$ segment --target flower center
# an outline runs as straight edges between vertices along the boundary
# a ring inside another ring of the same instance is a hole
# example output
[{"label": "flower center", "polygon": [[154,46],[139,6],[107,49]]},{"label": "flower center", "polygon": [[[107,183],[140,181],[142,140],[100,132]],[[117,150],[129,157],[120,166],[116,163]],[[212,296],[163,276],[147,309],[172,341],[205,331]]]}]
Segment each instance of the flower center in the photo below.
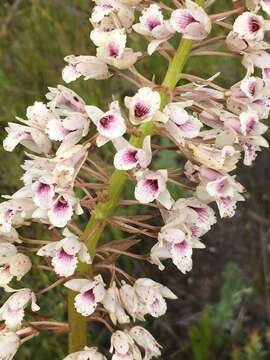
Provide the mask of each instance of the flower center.
[{"label": "flower center", "polygon": [[68,206],[68,204],[66,200],[62,197],[60,197],[57,202],[55,206],[55,210],[57,211],[61,211],[66,210],[66,209]]},{"label": "flower center", "polygon": [[103,128],[108,129],[109,129],[112,122],[113,122],[114,116],[112,115],[107,115],[103,117],[100,120],[100,124]]},{"label": "flower center", "polygon": [[125,153],[124,158],[124,160],[128,163],[137,163],[137,155],[138,151],[136,150],[130,149]]},{"label": "flower center", "polygon": [[255,18],[251,18],[249,24],[249,31],[253,33],[258,32],[260,30],[260,26],[259,21]]},{"label": "flower center", "polygon": [[114,57],[115,58],[119,56],[119,47],[118,45],[114,43],[110,43],[109,46],[109,55],[110,57]]},{"label": "flower center", "polygon": [[37,191],[39,192],[37,193],[42,193],[40,194],[47,193],[50,189],[50,185],[45,183],[39,182]]},{"label": "flower center", "polygon": [[160,23],[159,19],[154,18],[150,18],[149,20],[148,18],[147,24],[148,30],[151,31],[156,27],[162,24]]},{"label": "flower center", "polygon": [[159,189],[158,184],[158,180],[156,179],[149,179],[145,181],[145,185],[148,191],[152,193],[156,193],[158,190]]},{"label": "flower center", "polygon": [[135,117],[139,118],[143,118],[147,116],[150,112],[150,110],[149,106],[146,105],[142,103],[136,103],[134,109],[134,111]]}]

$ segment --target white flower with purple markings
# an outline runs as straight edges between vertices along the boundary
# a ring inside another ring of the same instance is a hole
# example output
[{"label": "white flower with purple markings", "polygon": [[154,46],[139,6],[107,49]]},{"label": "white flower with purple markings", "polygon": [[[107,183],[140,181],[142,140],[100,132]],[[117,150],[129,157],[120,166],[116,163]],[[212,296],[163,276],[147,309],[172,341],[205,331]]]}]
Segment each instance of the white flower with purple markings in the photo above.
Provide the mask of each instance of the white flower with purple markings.
[{"label": "white flower with purple markings", "polygon": [[162,204],[165,208],[170,209],[173,201],[169,192],[166,186],[166,183],[168,179],[168,173],[166,169],[162,170],[152,171],[147,169],[147,170],[137,173],[137,184],[135,188],[135,197],[140,203],[145,204],[151,203],[155,200]]},{"label": "white flower with purple markings", "polygon": [[186,7],[182,9],[178,9],[173,11],[171,17],[170,22],[173,29],[178,32],[183,34],[184,38],[196,40],[201,40],[207,37],[211,30],[211,21],[210,19],[202,7],[199,6],[194,2],[190,0],[186,0]]},{"label": "white flower with purple markings", "polygon": [[151,142],[151,138],[152,137],[148,136],[144,139],[142,148],[138,148],[130,145],[128,141],[123,138],[119,138],[113,141],[113,143],[117,151],[114,158],[114,165],[116,169],[121,170],[129,170],[139,168],[143,169],[147,168],[150,164],[152,159]]},{"label": "white flower with purple markings", "polygon": [[152,38],[148,47],[148,54],[151,55],[158,47],[160,45],[165,41],[166,41],[172,37],[174,33],[174,29],[171,26],[169,20],[164,20],[160,7],[156,4],[152,4],[148,7],[142,11],[142,16],[139,18],[140,22],[134,25],[133,24],[133,29],[138,33],[148,37]]},{"label": "white flower with purple markings", "polygon": [[5,322],[6,327],[9,329],[16,329],[20,328],[23,319],[25,314],[25,309],[31,301],[31,308],[34,312],[39,310],[39,306],[36,303],[36,297],[34,293],[29,289],[23,289],[15,292],[7,299],[0,309],[0,320]]},{"label": "white flower with purple markings", "polygon": [[97,145],[101,146],[105,144],[109,141],[120,137],[124,135],[126,131],[125,119],[122,117],[118,101],[115,101],[111,103],[109,111],[104,112],[95,106],[86,106],[86,110],[89,116],[97,128],[99,135],[97,139]]},{"label": "white flower with purple markings", "polygon": [[81,279],[72,279],[65,283],[65,286],[70,289],[79,293],[75,298],[75,307],[78,313],[84,316],[90,316],[95,310],[97,306],[104,298],[106,294],[102,277],[100,275],[96,275],[93,280]]},{"label": "white flower with purple markings", "polygon": [[69,64],[64,67],[62,73],[62,77],[65,82],[69,83],[77,79],[82,76],[84,80],[93,79],[99,80],[109,78],[109,73],[107,65],[101,60],[93,56],[79,56],[69,55],[63,59]]},{"label": "white flower with purple markings", "polygon": [[203,125],[197,118],[189,114],[185,109],[186,107],[191,105],[193,102],[177,102],[175,103],[171,103],[166,106],[163,111],[165,115],[167,120],[165,124],[165,128],[174,139],[178,142],[183,142],[183,139],[187,139],[197,137]]},{"label": "white flower with purple markings", "polygon": [[137,93],[132,97],[125,97],[125,104],[129,111],[129,118],[132,124],[136,125],[153,120],[154,121],[165,121],[164,115],[159,111],[160,105],[160,95],[157,91],[153,91],[150,87],[144,87],[139,89]]},{"label": "white flower with purple markings", "polygon": [[61,240],[55,242],[51,242],[45,246],[41,247],[37,253],[38,256],[51,257],[52,259],[52,264],[55,271],[59,276],[67,277],[73,275],[76,269],[79,260],[80,261],[87,264],[91,264],[91,258],[88,252],[86,245],[82,242],[73,234],[66,228],[63,232],[64,238]]}]

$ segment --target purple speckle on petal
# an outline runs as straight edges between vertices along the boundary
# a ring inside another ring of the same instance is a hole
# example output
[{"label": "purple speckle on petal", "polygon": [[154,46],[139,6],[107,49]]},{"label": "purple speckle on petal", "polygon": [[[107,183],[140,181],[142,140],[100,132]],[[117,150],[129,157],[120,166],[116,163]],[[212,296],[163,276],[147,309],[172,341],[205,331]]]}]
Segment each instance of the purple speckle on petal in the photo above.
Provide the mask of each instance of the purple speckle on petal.
[{"label": "purple speckle on petal", "polygon": [[105,116],[100,119],[100,125],[105,129],[109,129],[112,124],[114,121],[114,116],[111,114]]},{"label": "purple speckle on petal", "polygon": [[67,262],[71,262],[74,258],[74,255],[71,255],[65,252],[66,251],[62,248],[61,248],[58,254],[59,261],[60,260]]},{"label": "purple speckle on petal", "polygon": [[95,302],[95,296],[93,290],[94,289],[90,289],[90,290],[85,291],[82,295],[84,299],[89,301],[91,302]]},{"label": "purple speckle on petal", "polygon": [[110,43],[108,48],[109,52],[109,56],[112,57],[116,58],[116,57],[120,56],[119,55],[120,50],[118,45],[114,43]]},{"label": "purple speckle on petal", "polygon": [[218,181],[217,188],[217,192],[222,193],[224,191],[226,184],[226,179],[225,179],[221,181],[219,183]]},{"label": "purple speckle on petal", "polygon": [[143,103],[141,102],[139,102],[135,104],[134,110],[134,114],[136,118],[144,119],[148,114],[149,116],[150,111],[150,107]]},{"label": "purple speckle on petal", "polygon": [[9,208],[10,209],[5,210],[4,214],[4,218],[6,222],[10,222],[9,221],[12,217],[14,215],[14,211],[13,210]]},{"label": "purple speckle on petal", "polygon": [[249,92],[251,96],[254,96],[255,94],[256,88],[255,83],[250,83],[248,89]]},{"label": "purple speckle on petal", "polygon": [[181,253],[185,252],[188,248],[189,247],[187,241],[183,240],[185,241],[179,242],[181,243],[174,244],[174,246],[175,250],[179,253]]},{"label": "purple speckle on petal", "polygon": [[144,184],[145,187],[147,191],[154,194],[158,192],[159,187],[158,184],[158,180],[156,179],[147,179]]},{"label": "purple speckle on petal", "polygon": [[50,191],[50,185],[46,183],[40,182],[39,183],[37,189],[38,194],[42,195]]},{"label": "purple speckle on petal", "polygon": [[68,202],[63,198],[65,197],[60,197],[57,201],[54,206],[54,208],[57,212],[61,212],[67,210],[69,206]]},{"label": "purple speckle on petal", "polygon": [[220,200],[225,208],[227,208],[231,206],[232,204],[232,198],[229,196],[225,197],[221,197]]},{"label": "purple speckle on petal", "polygon": [[207,221],[208,219],[208,213],[206,209],[203,208],[188,206],[192,209],[198,214],[200,220],[203,221]]},{"label": "purple speckle on petal", "polygon": [[190,131],[194,129],[194,123],[193,125],[192,121],[189,120],[181,124],[179,124],[175,123],[177,127],[183,131]]},{"label": "purple speckle on petal", "polygon": [[249,20],[248,27],[250,32],[253,33],[258,32],[260,29],[260,24],[257,18],[255,17],[251,17]]},{"label": "purple speckle on petal", "polygon": [[256,123],[256,119],[252,117],[251,117],[247,123],[246,127],[246,131],[249,133],[254,127]]},{"label": "purple speckle on petal", "polygon": [[133,149],[128,149],[124,154],[123,159],[125,163],[134,164],[132,163],[137,163],[138,159],[137,161],[137,155],[138,151]]},{"label": "purple speckle on petal", "polygon": [[149,18],[147,22],[148,30],[151,31],[156,27],[162,24],[160,23],[159,19],[155,18]]}]

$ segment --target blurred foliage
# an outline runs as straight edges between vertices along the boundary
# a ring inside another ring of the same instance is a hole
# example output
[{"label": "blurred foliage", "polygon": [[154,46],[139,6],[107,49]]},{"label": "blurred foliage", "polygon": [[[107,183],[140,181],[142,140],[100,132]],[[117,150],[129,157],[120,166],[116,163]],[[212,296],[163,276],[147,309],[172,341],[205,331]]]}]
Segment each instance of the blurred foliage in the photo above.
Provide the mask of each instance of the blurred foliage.
[{"label": "blurred foliage", "polygon": [[199,323],[191,328],[189,334],[191,341],[194,360],[205,360],[214,358],[219,355],[221,360],[220,351],[228,347],[232,336],[236,336],[241,327],[241,316],[238,316],[235,320],[235,314],[245,295],[250,294],[251,290],[244,281],[242,272],[236,264],[228,263],[223,274],[223,283],[220,295],[220,300],[217,304],[205,306],[202,312],[202,318]]},{"label": "blurred foliage", "polygon": [[238,347],[233,350],[231,360],[268,360],[269,358],[269,353],[268,349],[270,344],[269,331],[263,335],[259,335],[257,331],[255,329],[250,335],[243,346],[242,347]]}]

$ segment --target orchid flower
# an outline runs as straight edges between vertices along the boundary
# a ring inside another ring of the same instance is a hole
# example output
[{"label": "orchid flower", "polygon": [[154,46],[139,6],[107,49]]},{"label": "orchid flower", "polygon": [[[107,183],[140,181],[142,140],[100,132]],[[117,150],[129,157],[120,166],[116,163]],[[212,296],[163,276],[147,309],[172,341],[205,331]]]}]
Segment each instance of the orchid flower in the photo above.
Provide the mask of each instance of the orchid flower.
[{"label": "orchid flower", "polygon": [[144,353],[145,353],[143,360],[150,360],[157,357],[161,356],[161,352],[160,349],[162,348],[150,333],[142,327],[140,326],[136,326],[134,327],[133,327],[129,330],[129,334],[133,339],[139,346],[140,347],[144,349]]},{"label": "orchid flower", "polygon": [[203,124],[195,117],[189,114],[185,109],[186,106],[190,106],[191,103],[182,103],[171,103],[166,106],[163,111],[167,119],[165,126],[166,129],[169,133],[176,141],[181,143],[186,138],[192,138],[197,137]]},{"label": "orchid flower", "polygon": [[111,103],[109,111],[105,112],[105,113],[97,107],[93,106],[86,106],[86,110],[89,116],[96,126],[99,133],[97,140],[97,144],[99,147],[103,145],[109,141],[120,137],[125,134],[126,128],[125,121],[121,114],[119,103],[115,101]]},{"label": "orchid flower", "polygon": [[152,158],[151,143],[151,139],[149,135],[144,139],[142,148],[137,148],[131,145],[123,138],[118,138],[113,141],[113,143],[117,150],[118,150],[114,158],[114,165],[116,169],[121,170],[129,170],[137,168],[145,169],[150,165]]},{"label": "orchid flower", "polygon": [[47,105],[52,111],[57,112],[62,112],[67,110],[71,112],[84,113],[85,113],[85,102],[80,96],[70,89],[65,87],[66,86],[59,85],[55,88],[49,87],[49,91],[46,95],[46,97],[49,101]]},{"label": "orchid flower", "polygon": [[160,105],[160,96],[158,92],[151,89],[152,88],[144,87],[139,89],[139,91],[132,97],[125,97],[125,104],[129,111],[129,118],[131,123],[135,125],[139,125],[139,124],[153,120],[154,121],[165,121],[164,115],[159,111]]},{"label": "orchid flower", "polygon": [[103,298],[102,303],[104,307],[108,312],[112,322],[115,326],[117,323],[121,324],[125,324],[130,322],[130,320],[123,307],[122,307],[119,289],[117,288],[115,283],[113,283],[113,284],[110,288],[106,290],[106,293],[104,299]]},{"label": "orchid flower", "polygon": [[111,345],[110,352],[113,353],[112,360],[142,360],[142,357],[138,347],[137,346],[132,338],[127,332],[122,332],[124,331],[117,330],[111,337]]},{"label": "orchid flower", "polygon": [[27,306],[31,300],[31,307],[32,311],[38,311],[39,307],[36,303],[36,298],[34,293],[29,289],[23,289],[17,291],[11,295],[8,299],[2,306],[0,309],[0,320],[4,321],[7,328],[10,329],[16,329],[20,327],[23,319],[25,311],[24,310]]},{"label": "orchid flower", "polygon": [[32,266],[31,260],[25,255],[21,253],[18,253],[16,246],[10,243],[2,242],[0,248],[0,285],[6,289],[8,289],[8,284],[15,276],[19,282],[24,276],[26,274],[31,270]]},{"label": "orchid flower", "polygon": [[118,26],[120,21],[121,26],[127,29],[131,27],[134,20],[134,9],[127,3],[126,5],[125,1],[117,0],[110,1],[106,0],[95,0],[96,5],[93,10],[90,20],[95,24],[102,22],[105,17],[112,16],[112,20],[114,20],[114,15],[116,15],[118,20]]},{"label": "orchid flower", "polygon": [[163,298],[174,299],[178,298],[171,290],[164,286],[150,279],[146,278],[138,278],[133,287],[131,285],[124,283],[120,289],[120,297],[122,304],[124,308],[130,315],[134,320],[137,319],[144,321],[145,319],[145,315],[149,314],[154,317],[159,317],[165,314],[167,307],[166,301]]},{"label": "orchid flower", "polygon": [[211,227],[216,221],[213,210],[202,202],[195,198],[189,198],[187,199],[179,199],[174,205],[171,211],[163,214],[165,222],[165,225],[162,227],[158,237],[159,242],[151,249],[151,262],[159,267],[160,270],[164,270],[164,265],[159,261],[171,258],[173,262],[181,272],[185,273],[191,271],[192,267],[192,260],[193,248],[203,248],[206,246],[200,241],[199,237],[203,236]]},{"label": "orchid flower", "polygon": [[267,88],[264,80],[260,78],[251,76],[244,79],[239,83],[232,86],[231,91],[231,96],[229,97],[227,103],[229,111],[230,110],[236,114],[239,114],[250,109],[256,112],[261,119],[267,119],[269,115],[270,109],[270,102],[269,98],[270,94]]},{"label": "orchid flower", "polygon": [[262,16],[249,12],[245,12],[239,16],[234,23],[233,29],[242,39],[249,40],[254,40],[258,41],[263,40],[264,36],[264,32],[270,29],[270,23],[267,19],[266,21]]},{"label": "orchid flower", "polygon": [[160,7],[156,4],[152,4],[143,10],[142,15],[139,19],[141,21],[133,26],[133,28],[136,32],[145,36],[153,39],[148,46],[148,54],[152,55],[154,51],[158,48],[158,46],[169,39],[173,36],[174,30],[171,26],[169,20],[164,20]]},{"label": "orchid flower", "polygon": [[67,83],[74,81],[83,75],[84,80],[93,79],[99,80],[108,78],[109,74],[107,65],[102,61],[93,56],[79,56],[70,55],[63,58],[68,63],[63,70],[62,75],[63,80]]},{"label": "orchid flower", "polygon": [[115,29],[111,31],[103,31],[99,29],[94,29],[91,34],[91,39],[97,47],[97,58],[100,59],[109,65],[113,66],[119,69],[124,69],[128,68],[136,62],[138,58],[142,54],[139,52],[133,52],[133,50],[126,47],[127,36],[124,29]]},{"label": "orchid flower", "polygon": [[156,200],[162,204],[165,208],[170,209],[172,205],[172,199],[170,194],[167,189],[166,184],[168,177],[167,170],[159,170],[155,171],[145,170],[145,171],[137,173],[137,178],[138,182],[135,188],[135,197],[140,203],[145,204],[150,203]]},{"label": "orchid flower", "polygon": [[92,314],[95,310],[99,302],[101,302],[104,298],[106,293],[105,291],[103,279],[100,275],[96,275],[93,280],[81,279],[73,279],[66,282],[65,286],[69,289],[80,293],[75,297],[75,305],[77,312],[84,316],[88,316]]},{"label": "orchid flower", "polygon": [[183,34],[184,37],[188,39],[201,40],[207,37],[211,30],[211,23],[210,19],[203,9],[203,8],[199,6],[194,2],[190,0],[186,0],[186,7],[182,9],[178,9],[173,11],[171,17],[170,22],[173,29],[178,32]]},{"label": "orchid flower", "polygon": [[104,356],[99,352],[98,352],[97,348],[92,347],[90,348],[86,346],[83,350],[73,353],[65,357],[63,360],[106,360],[106,357]]},{"label": "orchid flower", "polygon": [[[211,1],[205,2],[204,7],[191,0],[163,4],[145,3],[140,0],[95,0],[90,20],[93,27],[90,37],[96,48],[95,54],[79,56],[69,55],[64,58],[66,64],[62,72],[63,80],[67,83],[80,79],[106,80],[113,76],[130,81],[137,90],[132,96],[126,87],[121,88],[119,102],[114,97],[107,112],[94,105],[88,105],[78,94],[62,85],[50,89],[46,95],[47,103],[37,102],[27,108],[26,120],[17,118],[18,123],[8,123],[4,149],[12,152],[19,143],[27,149],[21,179],[23,186],[0,204],[0,287],[12,294],[0,307],[0,319],[6,327],[0,331],[0,360],[12,360],[20,344],[42,331],[69,332],[70,347],[76,351],[66,356],[64,360],[107,360],[95,347],[86,347],[86,321],[100,321],[112,332],[110,352],[113,360],[150,360],[161,356],[161,346],[147,330],[135,322],[145,322],[149,315],[157,319],[166,313],[168,300],[177,300],[176,294],[167,287],[147,277],[135,278],[122,269],[118,258],[123,255],[147,261],[164,270],[166,260],[170,260],[184,275],[192,270],[194,249],[205,249],[203,237],[217,221],[214,208],[218,210],[221,218],[235,215],[237,203],[244,200],[243,194],[245,190],[233,174],[243,154],[243,165],[252,165],[260,148],[270,146],[264,136],[268,128],[262,121],[270,116],[270,44],[264,39],[270,24],[262,15],[270,14],[270,0],[246,0],[246,12],[242,8],[218,14],[207,14]],[[218,73],[206,79],[189,74],[185,67],[188,57],[201,55],[238,56],[246,71],[245,77],[227,89],[215,83]],[[68,308],[68,323],[46,320],[23,321],[27,304],[32,303],[32,311],[39,311],[35,293],[39,296],[63,283],[74,301]],[[42,289],[13,289],[9,286],[14,277],[19,280],[33,268],[39,271],[54,271],[59,279]],[[112,241],[102,233],[107,224],[127,232],[144,234],[157,241],[152,246],[150,254],[137,254],[129,249],[139,241],[133,237]],[[140,73],[146,57],[157,51],[169,64],[163,81],[159,81],[160,74]],[[163,150],[170,151],[173,157],[181,153],[178,163],[187,158],[182,170],[169,168],[159,170],[153,161]],[[163,222],[160,227],[155,213],[142,213],[133,217],[118,212],[117,206],[139,204],[150,204],[144,207],[159,209]],[[35,221],[48,229],[53,241],[25,237],[25,229],[19,229]],[[113,165],[106,168],[102,150],[98,159],[91,149],[109,143],[108,150],[114,146]],[[127,47],[132,43],[133,30],[148,40],[147,52]],[[207,38],[212,28],[211,22],[230,31],[227,36]],[[168,182],[182,188],[181,198],[173,200],[167,187]],[[86,227],[73,216],[83,214],[82,206],[92,214]],[[127,181],[135,182],[134,197],[122,198]],[[33,265],[28,254],[44,257],[39,264]],[[229,16],[236,16],[233,24],[222,21]],[[177,50],[174,46],[176,38],[182,38]],[[59,228],[64,228],[62,237],[58,241]],[[101,238],[105,243],[97,245]],[[223,51],[216,51],[218,45]]]},{"label": "orchid flower", "polygon": [[221,217],[231,217],[234,215],[236,207],[236,202],[245,200],[241,194],[245,190],[239,183],[235,181],[234,177],[227,174],[225,175],[215,170],[205,167],[201,167],[199,171],[202,182],[197,188],[197,197],[203,201],[209,202],[214,200],[217,203]]},{"label": "orchid flower", "polygon": [[63,232],[64,239],[60,240],[56,242],[52,242],[40,248],[36,255],[43,256],[52,257],[52,264],[56,273],[60,276],[64,276],[67,277],[73,275],[75,271],[77,266],[78,260],[87,264],[91,264],[91,259],[85,244],[79,241],[77,237],[73,234],[66,228]]},{"label": "orchid flower", "polygon": [[18,226],[24,224],[25,220],[31,218],[32,215],[36,207],[31,198],[21,198],[17,196],[18,192],[17,191],[9,200],[5,201],[0,204],[0,228],[2,232],[8,233],[12,230],[12,226]]}]

